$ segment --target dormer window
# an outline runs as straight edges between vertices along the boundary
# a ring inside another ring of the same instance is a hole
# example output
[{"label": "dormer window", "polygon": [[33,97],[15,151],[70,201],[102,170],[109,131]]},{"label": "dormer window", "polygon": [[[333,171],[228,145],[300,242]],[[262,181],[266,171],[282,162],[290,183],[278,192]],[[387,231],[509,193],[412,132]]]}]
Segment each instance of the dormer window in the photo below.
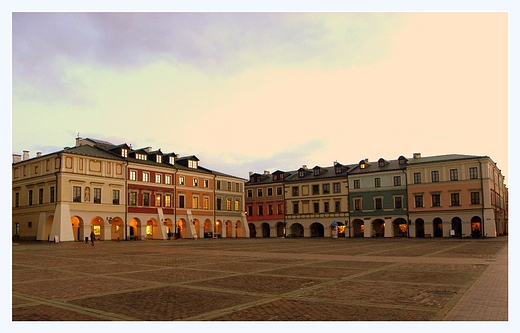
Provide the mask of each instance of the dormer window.
[{"label": "dormer window", "polygon": [[386,165],[386,161],[382,158],[381,157],[378,161],[379,168],[380,167],[384,167]]},{"label": "dormer window", "polygon": [[335,169],[335,173],[338,174],[342,172],[342,168],[341,165],[337,164],[336,163]]},{"label": "dormer window", "polygon": [[173,165],[175,162],[175,158],[173,156],[169,156],[169,164]]},{"label": "dormer window", "polygon": [[405,157],[404,156],[400,156],[398,159],[399,165],[403,165],[406,164],[407,161]]},{"label": "dormer window", "polygon": [[121,150],[121,156],[125,158],[129,157],[128,156],[128,150],[124,148]]},{"label": "dormer window", "polygon": [[136,153],[136,159],[143,160],[147,160],[146,156],[147,155],[143,154]]},{"label": "dormer window", "polygon": [[305,172],[302,168],[300,171],[299,169],[298,176],[301,178],[305,176]]},{"label": "dormer window", "polygon": [[156,155],[156,161],[157,163],[161,163],[162,161],[161,155]]},{"label": "dormer window", "polygon": [[365,161],[361,161],[359,164],[359,168],[361,169],[365,169],[366,167],[366,165]]},{"label": "dormer window", "polygon": [[320,174],[320,169],[319,168],[315,168],[314,171],[314,176],[319,176]]},{"label": "dormer window", "polygon": [[197,169],[198,165],[197,166],[197,161],[193,160],[188,160],[188,167],[190,168]]}]

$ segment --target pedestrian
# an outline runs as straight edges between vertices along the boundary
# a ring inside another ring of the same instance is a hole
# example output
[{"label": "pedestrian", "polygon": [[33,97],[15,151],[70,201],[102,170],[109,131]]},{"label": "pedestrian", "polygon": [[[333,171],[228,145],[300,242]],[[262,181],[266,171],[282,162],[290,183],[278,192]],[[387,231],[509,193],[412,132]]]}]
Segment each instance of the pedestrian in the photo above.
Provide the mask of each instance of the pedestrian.
[{"label": "pedestrian", "polygon": [[95,236],[93,231],[91,231],[90,235],[90,237],[91,241],[93,247],[94,245],[94,240]]}]

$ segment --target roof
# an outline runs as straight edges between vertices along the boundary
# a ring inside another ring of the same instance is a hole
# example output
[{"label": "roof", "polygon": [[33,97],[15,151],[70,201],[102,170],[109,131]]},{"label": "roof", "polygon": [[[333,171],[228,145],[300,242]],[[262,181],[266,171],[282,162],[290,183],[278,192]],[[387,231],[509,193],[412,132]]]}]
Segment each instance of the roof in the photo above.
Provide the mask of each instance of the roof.
[{"label": "roof", "polygon": [[429,163],[444,162],[460,160],[468,159],[483,158],[488,156],[469,155],[459,154],[447,154],[445,155],[439,155],[422,157],[416,158],[412,158],[408,160],[408,165],[420,164],[425,163]]}]

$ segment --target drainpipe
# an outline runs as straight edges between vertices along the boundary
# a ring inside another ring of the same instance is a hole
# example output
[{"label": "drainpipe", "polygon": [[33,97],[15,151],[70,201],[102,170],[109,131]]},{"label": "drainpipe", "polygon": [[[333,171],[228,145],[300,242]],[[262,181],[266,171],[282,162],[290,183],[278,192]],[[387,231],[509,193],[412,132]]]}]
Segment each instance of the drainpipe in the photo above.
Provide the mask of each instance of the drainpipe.
[{"label": "drainpipe", "polygon": [[180,235],[177,235],[177,227],[176,208],[176,181],[177,177],[176,176],[177,171],[175,168],[174,175],[172,184],[173,186],[173,198],[172,202],[174,210],[174,238],[175,240],[178,236],[180,239]]},{"label": "drainpipe", "polygon": [[124,238],[127,242],[129,240],[128,237],[128,220],[127,222],[128,216],[128,199],[129,201],[128,192],[128,160],[126,160],[125,165],[124,181],[125,187],[124,185],[125,191],[125,201],[124,206],[125,212],[124,221],[125,225],[124,232]]},{"label": "drainpipe", "polygon": [[347,191],[347,221],[348,221],[347,225],[349,233],[348,237],[351,238],[351,235],[352,221],[350,217],[350,198],[349,187],[348,172],[347,175],[347,179],[346,177],[347,183],[347,187],[346,185]]},{"label": "drainpipe", "polygon": [[[410,232],[409,227],[410,229],[411,222],[409,214],[408,203],[408,186],[406,174],[406,169],[403,170],[404,175],[405,187],[405,198],[406,210],[407,222],[408,226],[407,227],[407,237],[410,238]],[[416,233],[417,235],[417,231],[416,229]]]}]

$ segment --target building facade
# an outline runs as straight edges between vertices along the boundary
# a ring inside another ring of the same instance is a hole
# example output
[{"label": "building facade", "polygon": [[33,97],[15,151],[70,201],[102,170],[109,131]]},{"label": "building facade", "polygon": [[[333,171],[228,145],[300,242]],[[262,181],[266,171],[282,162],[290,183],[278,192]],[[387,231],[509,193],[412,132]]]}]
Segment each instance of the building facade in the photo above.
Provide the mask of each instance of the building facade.
[{"label": "building facade", "polygon": [[28,151],[22,156],[13,154],[12,177],[13,205],[12,214],[12,238],[25,239],[71,241],[82,241],[93,231],[97,239],[101,240],[190,238],[217,237],[250,237],[245,212],[244,179],[211,170],[200,166],[196,156],[180,157],[173,153],[165,154],[158,150],[154,151],[149,147],[134,150],[126,144],[116,145],[99,140],[76,138],[76,146],[42,156],[39,152],[35,158],[29,158]]}]

